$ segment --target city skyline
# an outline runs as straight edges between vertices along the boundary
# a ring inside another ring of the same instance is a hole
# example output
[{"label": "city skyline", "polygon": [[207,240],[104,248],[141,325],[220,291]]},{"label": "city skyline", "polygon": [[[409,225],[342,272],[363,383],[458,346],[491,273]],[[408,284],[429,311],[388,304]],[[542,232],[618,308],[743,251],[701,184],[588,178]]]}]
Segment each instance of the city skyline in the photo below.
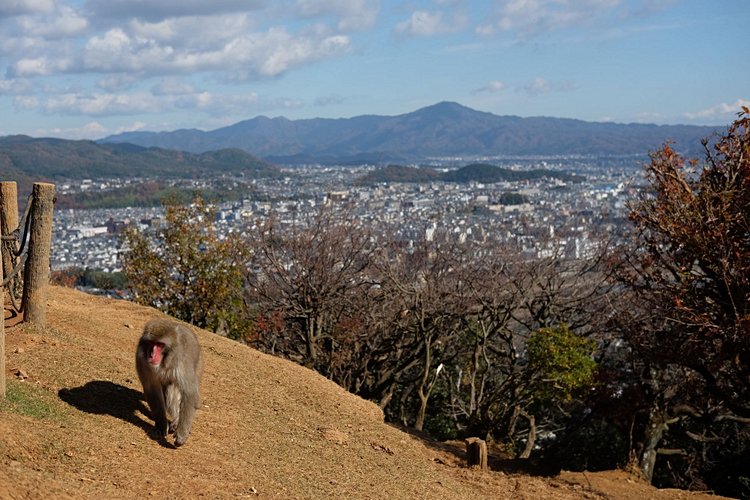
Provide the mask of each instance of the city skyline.
[{"label": "city skyline", "polygon": [[744,62],[744,46],[739,42],[750,17],[750,5],[741,0],[729,0],[708,4],[695,0],[519,0],[470,2],[461,0],[401,1],[292,0],[277,2],[226,0],[211,2],[167,0],[160,2],[113,0],[0,0],[0,135],[20,134],[93,139],[131,130],[213,129],[260,115],[291,118],[343,118],[365,114],[398,115],[445,100],[500,115],[548,116],[629,123],[724,125],[732,121],[741,106],[750,106],[750,70]]}]

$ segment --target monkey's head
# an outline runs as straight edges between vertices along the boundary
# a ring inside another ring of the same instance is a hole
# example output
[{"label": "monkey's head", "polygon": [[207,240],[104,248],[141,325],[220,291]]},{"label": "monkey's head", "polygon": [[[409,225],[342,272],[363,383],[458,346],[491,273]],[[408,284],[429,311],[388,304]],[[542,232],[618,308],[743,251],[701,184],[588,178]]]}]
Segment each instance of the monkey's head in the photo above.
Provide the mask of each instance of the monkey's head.
[{"label": "monkey's head", "polygon": [[163,357],[165,353],[164,349],[166,344],[152,340],[148,340],[144,342],[144,349],[146,357],[148,361],[151,365],[158,366],[161,364]]}]

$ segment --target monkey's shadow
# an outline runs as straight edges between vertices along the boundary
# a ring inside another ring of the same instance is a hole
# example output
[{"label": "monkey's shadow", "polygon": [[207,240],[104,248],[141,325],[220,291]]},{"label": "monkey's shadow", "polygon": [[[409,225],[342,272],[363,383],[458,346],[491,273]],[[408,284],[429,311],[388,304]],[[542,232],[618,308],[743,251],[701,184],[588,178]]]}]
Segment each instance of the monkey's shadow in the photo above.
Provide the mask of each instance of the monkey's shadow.
[{"label": "monkey's shadow", "polygon": [[101,415],[108,414],[142,429],[152,439],[167,447],[174,447],[156,433],[153,425],[139,416],[137,412],[146,415],[152,415],[145,403],[141,392],[109,381],[101,380],[93,380],[79,387],[60,389],[58,393],[60,399],[82,411],[93,414]]}]

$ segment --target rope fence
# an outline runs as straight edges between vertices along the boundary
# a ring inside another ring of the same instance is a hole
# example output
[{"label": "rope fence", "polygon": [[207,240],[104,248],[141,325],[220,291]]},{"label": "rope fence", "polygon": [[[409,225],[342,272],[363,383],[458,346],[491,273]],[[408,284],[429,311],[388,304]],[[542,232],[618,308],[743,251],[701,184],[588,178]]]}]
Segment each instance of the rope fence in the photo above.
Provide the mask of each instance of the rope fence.
[{"label": "rope fence", "polygon": [[22,313],[22,305],[21,301],[23,288],[22,274],[28,253],[28,248],[27,244],[30,220],[29,215],[31,207],[32,196],[29,195],[24,213],[18,227],[9,233],[1,235],[2,243],[2,255],[3,277],[2,286],[6,288],[11,304],[16,312]]},{"label": "rope fence", "polygon": [[4,398],[6,389],[5,346],[5,333],[4,328],[6,304],[5,295],[7,289],[9,305],[17,315],[23,314],[23,321],[43,326],[46,314],[47,291],[49,283],[52,227],[52,218],[55,199],[55,185],[47,183],[34,183],[31,195],[27,198],[27,203],[20,221],[18,217],[18,203],[16,182],[1,181],[0,186],[0,264],[0,280],[2,284],[2,294],[3,314],[0,318],[0,397]]}]

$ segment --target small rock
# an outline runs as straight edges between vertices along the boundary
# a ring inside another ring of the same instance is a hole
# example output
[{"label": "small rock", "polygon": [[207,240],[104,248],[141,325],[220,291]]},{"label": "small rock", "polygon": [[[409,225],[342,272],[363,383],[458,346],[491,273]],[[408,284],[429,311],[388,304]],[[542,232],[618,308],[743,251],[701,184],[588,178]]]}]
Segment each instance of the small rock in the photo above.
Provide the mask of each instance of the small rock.
[{"label": "small rock", "polygon": [[134,326],[130,323],[125,323],[124,326],[129,329],[132,329],[133,327]]},{"label": "small rock", "polygon": [[20,354],[24,353],[24,349],[21,347],[16,347],[13,353]]},{"label": "small rock", "polygon": [[69,457],[69,458],[73,457],[73,452],[69,450],[65,452],[65,456]]},{"label": "small rock", "polygon": [[29,376],[28,373],[24,370],[19,368],[15,370],[14,375],[18,378],[22,379],[26,379],[30,377]]}]

